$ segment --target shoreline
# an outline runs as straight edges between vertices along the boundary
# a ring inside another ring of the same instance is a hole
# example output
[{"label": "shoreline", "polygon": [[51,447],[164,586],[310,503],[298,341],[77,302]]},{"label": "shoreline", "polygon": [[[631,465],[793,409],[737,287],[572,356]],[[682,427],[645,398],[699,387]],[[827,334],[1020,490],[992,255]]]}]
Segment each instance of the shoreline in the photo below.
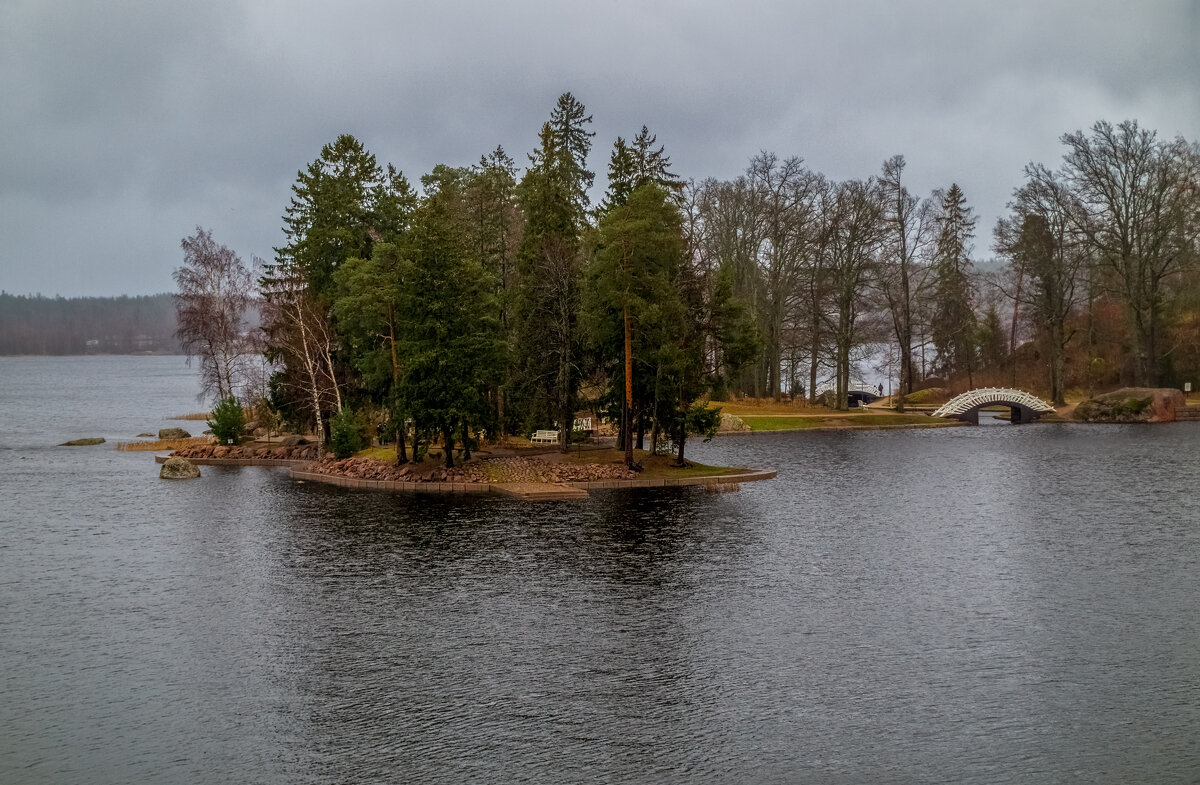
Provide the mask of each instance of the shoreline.
[{"label": "shoreline", "polygon": [[[715,436],[785,433],[816,432],[845,431],[912,430],[947,428],[973,425],[969,423],[955,420],[924,423],[865,425],[861,424],[845,425],[825,425],[797,428],[754,429],[719,431]],[[798,420],[806,415],[791,415]]]},{"label": "shoreline", "polygon": [[[416,494],[430,493],[484,495],[493,494],[526,500],[585,499],[592,490],[702,486],[714,490],[734,490],[742,483],[774,479],[777,475],[776,469],[737,469],[734,473],[685,477],[659,477],[640,479],[613,479],[548,482],[418,482],[395,480],[372,480],[307,470],[314,462],[301,460],[262,458],[184,458],[195,465],[242,467],[287,468],[291,478],[300,482],[315,482],[342,487]],[[157,464],[163,464],[172,454],[159,454],[154,456]]]}]

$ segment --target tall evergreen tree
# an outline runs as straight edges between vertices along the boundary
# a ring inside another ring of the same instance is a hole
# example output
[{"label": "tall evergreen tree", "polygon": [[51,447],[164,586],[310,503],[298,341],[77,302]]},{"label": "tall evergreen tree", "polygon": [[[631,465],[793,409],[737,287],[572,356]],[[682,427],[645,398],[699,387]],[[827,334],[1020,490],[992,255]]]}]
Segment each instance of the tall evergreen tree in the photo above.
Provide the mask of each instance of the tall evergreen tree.
[{"label": "tall evergreen tree", "polygon": [[633,152],[623,137],[618,137],[614,143],[608,169],[608,188],[597,212],[601,215],[627,202],[630,194],[636,186],[636,165]]},{"label": "tall evergreen tree", "polygon": [[599,207],[598,214],[602,215],[615,207],[625,204],[633,190],[650,182],[669,192],[677,202],[681,197],[684,185],[681,179],[671,171],[670,157],[665,154],[665,145],[655,148],[656,136],[649,133],[647,126],[643,125],[632,144],[627,143],[623,137],[618,137],[611,152],[608,173],[608,188],[605,196]]},{"label": "tall evergreen tree", "polygon": [[322,148],[320,156],[298,175],[292,189],[294,194],[284,216],[284,232],[288,244],[276,249],[276,261],[266,270],[269,278],[279,267],[295,267],[314,296],[327,298],[331,295],[333,271],[347,258],[371,258],[373,242],[396,240],[416,199],[405,177],[392,166],[382,167],[354,136],[344,134]]},{"label": "tall evergreen tree", "polygon": [[273,383],[275,389],[300,392],[296,403],[318,422],[324,420],[331,402],[339,412],[344,406],[343,392],[356,372],[354,358],[345,353],[334,318],[333,304],[339,294],[333,275],[349,259],[371,259],[377,242],[396,242],[402,237],[416,198],[403,174],[390,165],[382,167],[354,136],[342,135],[322,148],[320,156],[299,173],[284,220],[285,245],[276,249],[276,259],[267,265],[260,282],[266,305],[263,322],[268,358],[281,365]]},{"label": "tall evergreen tree", "polygon": [[400,406],[399,389],[405,359],[400,348],[405,320],[402,282],[403,258],[400,248],[391,243],[377,243],[370,259],[350,258],[333,273],[339,294],[334,303],[334,310],[344,345],[361,377],[364,389],[374,402],[388,408],[390,429],[396,436],[397,464],[407,461],[404,421],[407,415]]},{"label": "tall evergreen tree", "polygon": [[665,361],[687,316],[677,283],[683,266],[682,218],[665,191],[652,182],[635,189],[625,204],[616,206],[602,218],[596,230],[597,247],[589,269],[586,303],[591,336],[611,381],[610,397],[621,413],[621,441],[628,463],[632,463],[632,418],[636,396],[637,407],[653,414],[658,411]]},{"label": "tall evergreen tree", "polygon": [[970,277],[972,263],[969,257],[976,219],[961,190],[955,183],[942,196],[936,223],[938,229],[933,268],[935,280],[930,331],[937,354],[938,369],[948,375],[966,373],[971,383],[976,362],[976,321]]},{"label": "tall evergreen tree", "polygon": [[413,418],[416,432],[428,438],[442,437],[447,467],[451,467],[457,438],[469,449],[473,434],[492,425],[486,392],[496,384],[502,361],[502,348],[495,318],[494,289],[491,277],[467,247],[461,209],[461,193],[454,184],[445,183],[427,198],[416,214],[400,276],[401,327],[399,344],[404,363],[398,393],[401,408]]},{"label": "tall evergreen tree", "polygon": [[576,228],[582,227],[586,221],[587,209],[590,203],[588,191],[594,183],[595,173],[587,168],[587,160],[595,132],[588,129],[593,117],[586,113],[585,107],[570,92],[560,95],[552,112],[549,123],[555,142],[554,149],[558,160],[556,165],[561,171],[566,189],[565,195],[573,209],[573,218]]},{"label": "tall evergreen tree", "polygon": [[549,122],[543,125],[537,149],[530,156],[530,165],[516,192],[527,220],[518,257],[519,283],[518,310],[521,341],[518,352],[526,410],[525,428],[556,420],[560,423],[560,445],[565,451],[573,418],[580,375],[580,340],[577,324],[582,266],[581,239],[586,223],[587,193],[594,176],[585,166],[593,133],[585,127],[592,119],[574,97],[567,93],[561,96]]}]

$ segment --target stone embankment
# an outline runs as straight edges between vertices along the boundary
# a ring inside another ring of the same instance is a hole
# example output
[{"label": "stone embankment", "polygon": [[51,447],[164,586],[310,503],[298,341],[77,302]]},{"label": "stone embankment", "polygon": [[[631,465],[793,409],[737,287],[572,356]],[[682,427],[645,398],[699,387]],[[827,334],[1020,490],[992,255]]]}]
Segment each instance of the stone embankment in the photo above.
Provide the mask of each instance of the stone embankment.
[{"label": "stone embankment", "polygon": [[352,457],[340,460],[329,460],[310,464],[305,468],[306,472],[345,477],[355,479],[400,482],[469,483],[484,483],[488,481],[488,477],[480,465],[474,463],[459,467],[449,468],[437,468],[426,474],[419,473],[413,466],[397,466],[370,459]]},{"label": "stone embankment", "polygon": [[506,457],[491,459],[485,462],[487,475],[494,482],[517,482],[522,483],[545,482],[555,483],[566,482],[585,482],[605,480],[633,480],[638,478],[638,473],[631,470],[622,464],[572,464],[551,462],[537,458]]}]

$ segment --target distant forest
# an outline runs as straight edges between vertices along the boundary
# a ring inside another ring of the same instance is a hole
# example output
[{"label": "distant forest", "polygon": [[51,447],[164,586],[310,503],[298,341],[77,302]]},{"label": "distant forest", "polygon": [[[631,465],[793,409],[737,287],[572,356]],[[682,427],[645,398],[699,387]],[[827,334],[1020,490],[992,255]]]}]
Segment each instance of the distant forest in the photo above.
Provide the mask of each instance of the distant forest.
[{"label": "distant forest", "polygon": [[71,298],[15,295],[0,291],[0,355],[76,355],[87,354],[180,353],[179,343],[175,336],[177,322],[173,295],[168,293],[144,296],[96,297]]}]

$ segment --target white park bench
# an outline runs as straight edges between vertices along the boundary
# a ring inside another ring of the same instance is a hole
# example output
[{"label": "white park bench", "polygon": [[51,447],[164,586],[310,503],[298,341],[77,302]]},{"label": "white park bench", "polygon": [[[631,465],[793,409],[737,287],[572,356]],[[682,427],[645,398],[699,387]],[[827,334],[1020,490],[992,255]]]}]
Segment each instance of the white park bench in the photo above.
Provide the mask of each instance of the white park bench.
[{"label": "white park bench", "polygon": [[538,444],[557,444],[559,439],[559,432],[556,430],[537,430],[530,438],[531,443]]}]

